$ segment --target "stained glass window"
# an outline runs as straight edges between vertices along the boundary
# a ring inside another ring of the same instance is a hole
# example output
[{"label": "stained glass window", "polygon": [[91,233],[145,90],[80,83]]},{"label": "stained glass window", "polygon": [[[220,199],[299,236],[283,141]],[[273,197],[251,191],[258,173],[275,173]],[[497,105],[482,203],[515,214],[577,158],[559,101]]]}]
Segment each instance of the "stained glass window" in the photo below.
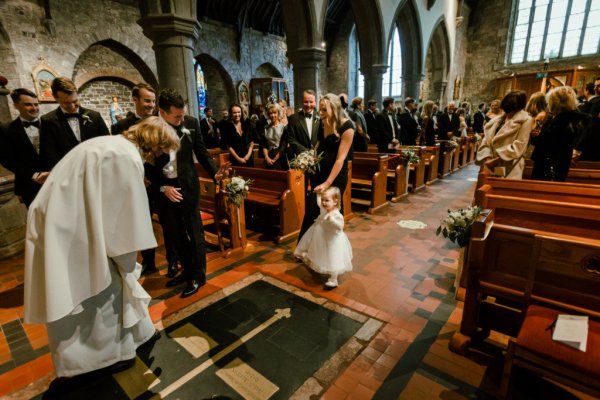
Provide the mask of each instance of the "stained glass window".
[{"label": "stained glass window", "polygon": [[200,64],[196,61],[195,66],[196,75],[197,93],[198,99],[199,115],[203,117],[203,111],[206,106],[206,85],[203,72]]}]

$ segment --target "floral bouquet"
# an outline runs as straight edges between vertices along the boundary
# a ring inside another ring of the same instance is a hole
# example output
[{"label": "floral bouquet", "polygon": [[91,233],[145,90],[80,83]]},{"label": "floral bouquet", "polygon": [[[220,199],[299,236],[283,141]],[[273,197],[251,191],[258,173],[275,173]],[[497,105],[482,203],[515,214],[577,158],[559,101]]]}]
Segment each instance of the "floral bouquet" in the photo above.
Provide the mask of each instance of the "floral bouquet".
[{"label": "floral bouquet", "polygon": [[418,164],[420,161],[420,157],[416,154],[414,150],[410,149],[405,149],[407,150],[402,150],[402,153],[405,160],[406,160],[407,164]]},{"label": "floral bouquet", "polygon": [[461,247],[465,247],[468,243],[470,238],[472,225],[478,216],[482,213],[483,209],[478,206],[470,206],[465,209],[460,209],[456,211],[448,210],[448,215],[442,222],[436,231],[436,236],[441,234],[445,237],[456,243]]},{"label": "floral bouquet", "polygon": [[249,192],[249,189],[253,182],[251,179],[244,180],[241,176],[232,176],[229,180],[225,185],[225,192],[228,201],[235,204],[239,209],[243,200],[243,199],[247,197]]},{"label": "floral bouquet", "polygon": [[460,145],[457,140],[451,139],[446,142],[446,146],[452,151],[457,148],[461,146]]},{"label": "floral bouquet", "polygon": [[469,138],[470,142],[475,143],[477,143],[482,138],[481,135],[480,135],[476,133],[476,134],[469,136]]},{"label": "floral bouquet", "polygon": [[298,170],[312,174],[319,170],[319,164],[322,159],[323,153],[317,154],[316,147],[304,151],[299,154],[290,161],[290,168]]}]

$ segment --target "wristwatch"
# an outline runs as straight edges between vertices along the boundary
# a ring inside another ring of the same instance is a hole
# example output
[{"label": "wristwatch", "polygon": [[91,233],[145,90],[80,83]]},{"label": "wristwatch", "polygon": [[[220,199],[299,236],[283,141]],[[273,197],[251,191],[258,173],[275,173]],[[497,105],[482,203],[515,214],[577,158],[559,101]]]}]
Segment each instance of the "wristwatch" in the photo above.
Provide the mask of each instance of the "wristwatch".
[{"label": "wristwatch", "polygon": [[166,190],[166,186],[160,186],[160,187],[159,189],[161,193],[164,193]]}]

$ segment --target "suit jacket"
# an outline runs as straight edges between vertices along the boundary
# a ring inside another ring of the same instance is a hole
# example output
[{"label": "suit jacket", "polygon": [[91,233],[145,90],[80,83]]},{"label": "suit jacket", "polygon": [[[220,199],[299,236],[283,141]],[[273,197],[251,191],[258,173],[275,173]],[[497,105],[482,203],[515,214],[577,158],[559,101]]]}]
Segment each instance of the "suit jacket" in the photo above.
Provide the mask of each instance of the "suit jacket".
[{"label": "suit jacket", "polygon": [[377,143],[378,141],[378,128],[376,118],[376,114],[372,112],[368,110],[364,112],[364,117],[366,122],[367,130],[370,140],[371,143]]},{"label": "suit jacket", "polygon": [[[40,131],[40,154],[49,169],[53,168],[70,150],[80,143],[73,132],[62,110],[58,107],[57,109],[48,113],[41,117],[42,124],[45,128]],[[81,141],[100,136],[109,135],[109,131],[104,121],[98,112],[81,107],[79,107],[79,122],[81,137]]]},{"label": "suit jacket", "polygon": [[207,118],[203,118],[200,122],[201,131],[204,142],[207,148],[211,149],[219,147],[219,138],[217,130],[217,122],[211,117],[212,132],[210,132],[210,127]]},{"label": "suit jacket", "polygon": [[401,141],[403,145],[416,145],[417,139],[419,132],[419,123],[414,119],[412,114],[409,111],[399,114],[399,121],[401,128]]},{"label": "suit jacket", "polygon": [[457,133],[460,129],[460,119],[457,113],[453,113],[451,122],[448,113],[444,113],[437,118],[438,128],[438,139],[443,140],[448,140],[449,138],[448,133],[453,133],[454,136],[461,136]]},{"label": "suit jacket", "polygon": [[130,114],[129,116],[125,118],[120,120],[115,124],[111,126],[111,135],[116,135],[121,134],[126,131],[132,126],[139,122],[141,119],[134,114]]},{"label": "suit jacket", "polygon": [[391,124],[388,111],[384,109],[383,111],[376,116],[378,131],[378,147],[380,151],[387,151],[387,147],[390,142],[394,139],[394,128],[395,130],[395,138],[400,141],[400,127],[397,122],[393,114],[391,119],[394,125]]},{"label": "suit jacket", "polygon": [[483,133],[483,130],[485,118],[485,114],[481,111],[477,111],[474,115],[473,130],[476,133]]},{"label": "suit jacket", "polygon": [[[177,168],[178,182],[181,188],[181,192],[183,196],[183,205],[190,210],[194,210],[198,205],[200,193],[200,189],[195,165],[193,155],[195,155],[198,161],[212,178],[216,174],[218,168],[204,145],[198,120],[194,117],[186,116],[182,125],[175,129],[180,139],[180,148],[177,153]],[[160,186],[169,185],[169,181],[162,172],[162,168],[166,165],[169,160],[169,154],[164,154],[157,158],[155,166],[146,166],[146,174],[155,190],[153,194],[164,196],[159,190]],[[184,127],[188,132],[183,132]]]},{"label": "suit jacket", "polygon": [[42,158],[37,152],[28,137],[20,118],[17,118],[3,127],[0,134],[0,148],[2,149],[0,155],[0,163],[15,174],[15,181],[14,186],[15,194],[21,196],[27,207],[32,202],[41,186],[32,179],[33,174],[37,172],[43,172],[48,170],[44,165]]},{"label": "suit jacket", "polygon": [[296,113],[289,118],[286,132],[287,136],[286,141],[290,147],[291,155],[297,155],[306,150],[315,146],[318,140],[319,133],[322,128],[321,120],[316,115],[317,110],[314,110],[312,117],[312,134],[309,138],[307,123],[303,111]]}]

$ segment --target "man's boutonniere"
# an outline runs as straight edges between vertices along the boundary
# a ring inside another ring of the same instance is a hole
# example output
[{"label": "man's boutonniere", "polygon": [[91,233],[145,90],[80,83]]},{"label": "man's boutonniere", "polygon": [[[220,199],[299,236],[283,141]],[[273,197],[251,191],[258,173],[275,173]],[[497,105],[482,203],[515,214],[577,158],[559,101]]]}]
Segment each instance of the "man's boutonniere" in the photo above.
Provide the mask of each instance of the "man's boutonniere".
[{"label": "man's boutonniere", "polygon": [[81,117],[82,117],[83,123],[84,126],[89,123],[90,124],[94,123],[93,122],[87,112],[86,112],[84,113],[83,113]]},{"label": "man's boutonniere", "polygon": [[192,140],[190,132],[191,131],[184,127],[182,127],[181,131],[184,136],[191,142],[192,142]]}]

